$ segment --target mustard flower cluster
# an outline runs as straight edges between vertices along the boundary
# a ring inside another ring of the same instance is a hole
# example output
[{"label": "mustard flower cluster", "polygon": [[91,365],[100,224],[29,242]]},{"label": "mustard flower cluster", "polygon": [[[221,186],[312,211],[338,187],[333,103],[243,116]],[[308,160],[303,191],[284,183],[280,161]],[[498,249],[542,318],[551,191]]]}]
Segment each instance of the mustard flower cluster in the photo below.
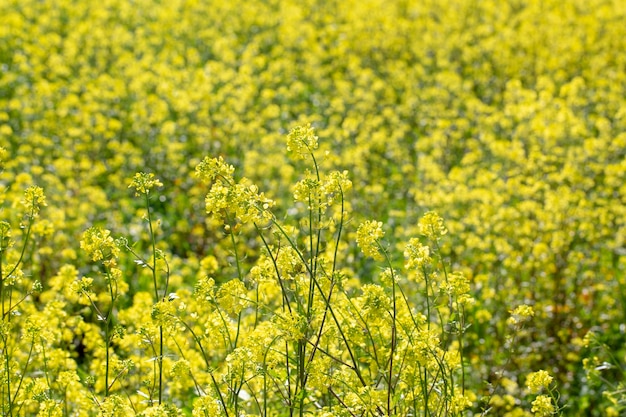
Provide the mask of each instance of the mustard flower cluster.
[{"label": "mustard flower cluster", "polygon": [[22,201],[27,216],[33,218],[38,217],[41,207],[46,206],[46,198],[44,192],[42,188],[37,186],[32,186],[27,188],[24,194],[24,198]]},{"label": "mustard flower cluster", "polygon": [[163,185],[161,181],[155,177],[153,173],[149,173],[137,172],[128,187],[129,188],[134,188],[136,191],[136,195],[145,194],[145,195],[149,194],[151,189],[155,187],[162,187]]},{"label": "mustard flower cluster", "polygon": [[411,238],[407,244],[404,253],[405,258],[407,259],[405,265],[406,269],[420,269],[431,262],[430,253],[430,248],[427,246],[422,244],[420,240],[416,238]]},{"label": "mustard flower cluster", "polygon": [[541,370],[530,374],[526,378],[526,386],[532,393],[536,393],[540,391],[545,388],[549,387],[553,380],[553,378],[546,370]]},{"label": "mustard flower cluster", "polygon": [[272,219],[270,208],[274,205],[274,201],[266,197],[263,193],[259,193],[258,187],[244,178],[236,182],[233,177],[234,169],[231,165],[226,164],[221,158],[206,158],[196,167],[196,176],[204,182],[212,185],[205,198],[205,204],[206,212],[230,220],[228,226],[231,227],[230,222],[252,223],[257,222],[266,222]]},{"label": "mustard flower cluster", "polygon": [[545,395],[539,395],[532,403],[531,411],[537,416],[542,417],[547,417],[555,415],[556,411],[554,406],[550,397]]},{"label": "mustard flower cluster", "polygon": [[532,307],[528,305],[520,305],[510,312],[511,314],[507,322],[508,324],[513,326],[520,325],[528,321],[533,317],[534,317],[535,313]]},{"label": "mustard flower cluster", "polygon": [[418,221],[418,229],[420,234],[427,237],[427,238],[435,240],[441,237],[447,233],[447,230],[444,224],[443,219],[436,213],[432,212],[428,212]]},{"label": "mustard flower cluster", "polygon": [[360,225],[357,230],[356,243],[364,254],[375,259],[381,259],[382,255],[380,251],[380,240],[384,237],[384,232],[382,228],[383,224],[379,221],[369,220]]},{"label": "mustard flower cluster", "polygon": [[343,198],[344,193],[352,188],[352,182],[348,179],[347,172],[331,171],[325,178],[321,180],[314,176],[311,172],[307,172],[305,178],[296,183],[293,190],[294,201],[305,203],[308,209],[318,209],[324,211],[335,203]]},{"label": "mustard flower cluster", "polygon": [[287,150],[295,155],[296,158],[305,159],[313,155],[313,153],[318,147],[318,138],[310,124],[303,126],[297,126],[290,131],[287,137]]},{"label": "mustard flower cluster", "polygon": [[120,250],[115,242],[114,238],[110,235],[110,231],[96,226],[86,229],[80,242],[80,248],[86,252],[91,260],[95,262],[99,261],[112,262],[119,256]]}]

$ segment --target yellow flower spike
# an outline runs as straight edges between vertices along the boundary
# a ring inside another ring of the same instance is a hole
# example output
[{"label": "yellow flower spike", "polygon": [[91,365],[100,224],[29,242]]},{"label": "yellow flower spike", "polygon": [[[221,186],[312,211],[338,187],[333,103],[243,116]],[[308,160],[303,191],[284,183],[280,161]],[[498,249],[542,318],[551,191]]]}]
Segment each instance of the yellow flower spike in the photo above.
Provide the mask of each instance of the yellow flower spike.
[{"label": "yellow flower spike", "polygon": [[247,297],[247,290],[243,282],[235,278],[223,284],[218,290],[216,295],[218,303],[225,311],[234,316],[238,315],[242,310],[248,307],[250,303]]},{"label": "yellow flower spike", "polygon": [[535,314],[534,310],[533,310],[532,306],[526,305],[520,305],[510,312],[511,316],[507,319],[507,323],[512,326],[521,324],[526,322],[530,320]]},{"label": "yellow flower spike", "polygon": [[195,417],[218,416],[224,415],[224,410],[219,400],[210,395],[205,395],[196,398],[193,402],[192,416]]},{"label": "yellow flower spike", "polygon": [[531,393],[536,393],[545,388],[549,387],[553,380],[553,378],[548,372],[544,370],[540,370],[529,374],[526,379],[526,385]]},{"label": "yellow flower spike", "polygon": [[404,255],[406,259],[405,266],[408,269],[421,269],[425,266],[429,264],[432,260],[430,256],[430,248],[427,246],[422,244],[420,240],[416,238],[411,238],[407,244],[405,248]]},{"label": "yellow flower spike", "polygon": [[232,178],[234,171],[234,167],[226,163],[221,156],[218,158],[210,158],[206,157],[195,167],[195,175],[202,181],[207,184],[217,180],[224,181],[228,183],[232,182]]},{"label": "yellow flower spike", "polygon": [[27,188],[24,194],[24,198],[22,202],[26,210],[26,215],[31,218],[38,217],[41,207],[46,206],[46,198],[44,192],[42,188],[37,186],[32,186]]},{"label": "yellow flower spike", "polygon": [[429,239],[436,240],[448,233],[443,220],[437,213],[431,211],[424,214],[420,220],[418,224],[420,234],[429,238]]},{"label": "yellow flower spike", "polygon": [[110,231],[96,226],[87,229],[83,234],[83,238],[80,242],[80,246],[94,262],[99,261],[109,261],[119,257],[120,249],[116,244],[112,236],[110,236]]},{"label": "yellow flower spike", "polygon": [[329,206],[343,196],[344,196],[346,191],[352,188],[352,183],[348,177],[348,171],[341,171],[343,172],[335,171],[330,172],[321,185],[320,194],[326,198],[325,204]]},{"label": "yellow flower spike", "polygon": [[156,178],[153,173],[149,173],[138,172],[134,176],[128,188],[133,188],[136,190],[135,195],[137,196],[143,194],[149,194],[151,189],[155,187],[159,187],[163,186],[162,182]]},{"label": "yellow flower spike", "polygon": [[532,402],[532,406],[531,410],[536,416],[541,417],[548,417],[554,415],[556,411],[553,402],[552,404],[552,399],[548,396],[544,395],[540,395]]},{"label": "yellow flower spike", "polygon": [[295,155],[299,159],[305,159],[311,155],[318,147],[318,138],[315,134],[314,127],[313,129],[310,124],[294,127],[289,133],[287,137],[287,150]]},{"label": "yellow flower spike", "polygon": [[379,242],[384,236],[384,232],[382,229],[383,222],[367,220],[358,227],[356,240],[359,247],[364,254],[378,260],[383,258],[379,248]]}]

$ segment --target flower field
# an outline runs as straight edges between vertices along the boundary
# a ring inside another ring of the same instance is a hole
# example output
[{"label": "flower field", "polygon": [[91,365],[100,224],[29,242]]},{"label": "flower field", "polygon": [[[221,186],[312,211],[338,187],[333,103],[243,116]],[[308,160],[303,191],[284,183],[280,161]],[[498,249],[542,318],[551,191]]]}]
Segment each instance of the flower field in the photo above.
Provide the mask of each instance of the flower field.
[{"label": "flower field", "polygon": [[2,0],[0,6],[0,407],[3,416],[424,416],[621,416],[626,410],[626,3],[618,0],[467,0],[325,0],[200,1],[196,0]]}]

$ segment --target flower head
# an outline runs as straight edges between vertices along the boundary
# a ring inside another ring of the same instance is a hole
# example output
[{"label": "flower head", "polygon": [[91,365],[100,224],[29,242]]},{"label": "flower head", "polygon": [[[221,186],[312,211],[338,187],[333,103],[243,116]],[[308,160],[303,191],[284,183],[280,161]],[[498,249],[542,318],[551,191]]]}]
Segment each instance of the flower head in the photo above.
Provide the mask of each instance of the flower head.
[{"label": "flower head", "polygon": [[432,211],[425,213],[418,223],[419,231],[420,234],[434,240],[438,239],[447,233],[447,230],[444,224],[443,219],[436,213]]},{"label": "flower head", "polygon": [[442,285],[443,290],[450,295],[455,297],[459,303],[463,304],[466,303],[471,303],[475,300],[469,295],[470,289],[469,281],[465,275],[461,272],[456,271],[449,274],[447,282]]},{"label": "flower head", "polygon": [[370,256],[375,259],[381,259],[382,257],[379,251],[379,240],[384,236],[384,232],[382,229],[382,222],[368,220],[360,225],[357,230],[357,244],[366,256]]},{"label": "flower head", "polygon": [[555,411],[555,408],[550,397],[546,395],[539,395],[532,403],[531,411],[536,415],[540,417],[548,417],[554,415]]},{"label": "flower head", "polygon": [[304,159],[316,149],[318,148],[318,137],[314,135],[314,130],[309,123],[305,126],[297,126],[290,131],[287,138],[287,150],[294,153],[298,159]]},{"label": "flower head", "polygon": [[514,326],[525,322],[531,319],[534,315],[534,311],[532,307],[528,305],[521,305],[517,307],[512,311],[511,310],[511,315],[507,321],[508,324]]},{"label": "flower head", "polygon": [[407,269],[422,269],[426,265],[431,262],[430,253],[430,248],[422,244],[419,239],[415,238],[411,238],[405,248],[404,255],[407,260],[406,261],[405,265]]},{"label": "flower head", "polygon": [[545,370],[541,370],[529,374],[526,379],[526,383],[527,387],[532,393],[538,393],[541,389],[546,388],[550,385],[554,378]]},{"label": "flower head", "polygon": [[83,237],[80,243],[80,247],[84,250],[93,261],[110,261],[118,257],[120,249],[116,244],[112,236],[110,236],[110,231],[99,227],[92,227],[83,232]]},{"label": "flower head", "polygon": [[37,186],[31,186],[26,189],[22,203],[26,209],[27,216],[31,218],[36,218],[39,214],[40,208],[47,205],[46,200],[43,189]]},{"label": "flower head", "polygon": [[137,172],[134,176],[128,188],[135,188],[135,195],[145,194],[149,194],[150,190],[155,187],[159,187],[164,185],[151,173]]},{"label": "flower head", "polygon": [[352,183],[348,177],[348,172],[344,170],[343,172],[335,171],[330,172],[322,185],[321,193],[326,199],[325,203],[329,206],[338,199],[341,200],[345,192],[352,187]]},{"label": "flower head", "polygon": [[195,175],[202,181],[208,184],[217,180],[223,180],[230,183],[235,169],[232,165],[226,163],[221,156],[218,158],[212,158],[206,157],[195,167]]}]

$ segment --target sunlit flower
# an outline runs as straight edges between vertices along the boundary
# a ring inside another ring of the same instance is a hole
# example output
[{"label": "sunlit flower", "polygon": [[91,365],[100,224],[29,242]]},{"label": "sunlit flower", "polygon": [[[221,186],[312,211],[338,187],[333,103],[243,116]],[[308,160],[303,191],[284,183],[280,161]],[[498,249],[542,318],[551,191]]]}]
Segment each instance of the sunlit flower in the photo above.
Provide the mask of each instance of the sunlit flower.
[{"label": "sunlit flower", "polygon": [[509,325],[517,325],[528,321],[535,315],[534,311],[532,307],[528,305],[520,305],[514,309],[511,313],[510,317],[506,320]]},{"label": "sunlit flower", "polygon": [[418,224],[420,234],[434,240],[438,239],[447,233],[447,230],[444,224],[443,220],[437,213],[433,212],[428,212],[423,215]]},{"label": "sunlit flower", "polygon": [[407,269],[421,269],[426,265],[431,262],[430,253],[430,248],[422,244],[420,240],[416,238],[411,238],[405,248],[404,255],[406,259],[405,265]]},{"label": "sunlit flower", "polygon": [[120,250],[110,233],[111,231],[95,226],[86,230],[83,234],[83,236],[79,246],[85,251],[92,261],[107,261],[119,257]]},{"label": "sunlit flower", "polygon": [[381,259],[382,257],[379,246],[380,244],[380,240],[384,235],[382,228],[382,222],[367,220],[358,227],[356,240],[359,247],[364,254],[375,259]]},{"label": "sunlit flower", "polygon": [[40,211],[41,207],[46,206],[46,198],[44,192],[42,188],[37,186],[32,186],[27,188],[24,194],[24,199],[22,202],[25,208],[27,216],[33,218],[38,216]]},{"label": "sunlit flower", "polygon": [[303,126],[297,126],[290,131],[287,137],[287,150],[295,154],[296,157],[300,159],[304,159],[310,156],[318,147],[318,138],[315,134],[313,129],[310,124]]},{"label": "sunlit flower", "polygon": [[135,195],[149,194],[151,190],[155,187],[159,187],[163,186],[162,182],[156,178],[153,173],[138,172],[134,176],[128,188],[133,188],[136,190]]},{"label": "sunlit flower", "polygon": [[232,176],[235,170],[233,166],[226,163],[221,156],[217,158],[212,158],[206,157],[196,166],[195,171],[196,176],[204,182],[206,183],[210,183],[216,180],[227,182],[227,183],[232,181]]},{"label": "sunlit flower", "polygon": [[553,378],[548,372],[544,370],[540,370],[529,374],[526,379],[526,385],[530,392],[534,393],[538,392],[544,388],[548,388],[552,382]]},{"label": "sunlit flower", "polygon": [[538,395],[532,403],[531,411],[536,415],[540,417],[547,417],[551,416],[555,414],[555,408],[550,397],[545,395]]}]

